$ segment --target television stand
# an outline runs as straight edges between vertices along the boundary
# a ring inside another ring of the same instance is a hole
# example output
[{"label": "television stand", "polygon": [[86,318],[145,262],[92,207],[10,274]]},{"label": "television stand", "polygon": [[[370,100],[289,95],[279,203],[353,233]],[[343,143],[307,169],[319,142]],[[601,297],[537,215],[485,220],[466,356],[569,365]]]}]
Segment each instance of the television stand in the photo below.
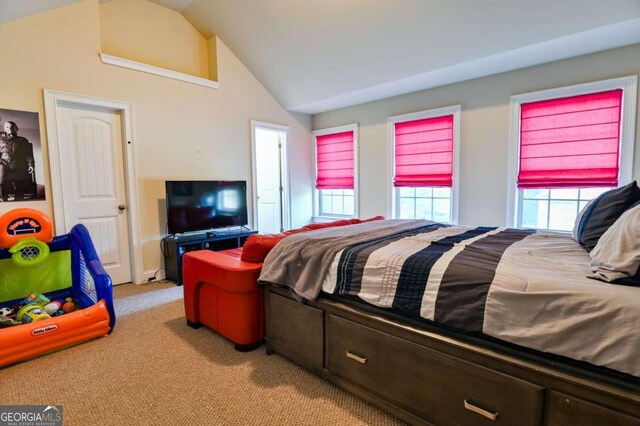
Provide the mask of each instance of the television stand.
[{"label": "television stand", "polygon": [[258,233],[258,231],[244,227],[233,229],[224,228],[181,234],[168,235],[161,241],[165,265],[166,279],[173,281],[178,285],[182,285],[183,281],[182,274],[182,256],[187,252],[199,250],[207,250],[219,251],[241,247],[249,236]]}]

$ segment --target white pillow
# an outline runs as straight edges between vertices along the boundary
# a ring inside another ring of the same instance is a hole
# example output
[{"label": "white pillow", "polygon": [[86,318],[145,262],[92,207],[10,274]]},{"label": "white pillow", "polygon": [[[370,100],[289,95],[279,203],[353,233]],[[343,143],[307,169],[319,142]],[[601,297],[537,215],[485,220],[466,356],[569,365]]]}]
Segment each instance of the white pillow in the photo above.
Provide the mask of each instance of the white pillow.
[{"label": "white pillow", "polygon": [[640,266],[640,203],[636,203],[622,215],[616,221],[602,236],[590,254],[591,258],[591,269],[594,274],[588,277],[610,282],[621,280],[625,283],[631,283],[630,278],[637,278]]}]

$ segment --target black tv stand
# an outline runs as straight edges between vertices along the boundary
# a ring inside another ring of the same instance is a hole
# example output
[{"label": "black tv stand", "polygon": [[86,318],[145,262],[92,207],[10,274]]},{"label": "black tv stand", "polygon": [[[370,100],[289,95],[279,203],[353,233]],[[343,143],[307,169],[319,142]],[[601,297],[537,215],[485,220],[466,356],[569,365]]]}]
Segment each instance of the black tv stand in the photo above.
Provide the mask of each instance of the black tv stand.
[{"label": "black tv stand", "polygon": [[166,278],[174,282],[178,285],[182,285],[183,281],[182,276],[182,256],[189,251],[202,250],[209,250],[218,251],[241,247],[245,242],[247,237],[258,232],[243,226],[232,229],[224,228],[180,234],[169,235],[162,240],[165,265]]}]

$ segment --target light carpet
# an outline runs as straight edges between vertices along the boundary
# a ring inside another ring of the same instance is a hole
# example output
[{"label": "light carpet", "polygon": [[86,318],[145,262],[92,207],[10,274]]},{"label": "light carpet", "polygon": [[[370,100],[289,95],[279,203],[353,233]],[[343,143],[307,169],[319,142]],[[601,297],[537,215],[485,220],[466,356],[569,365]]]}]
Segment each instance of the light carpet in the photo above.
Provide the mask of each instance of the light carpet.
[{"label": "light carpet", "polygon": [[245,353],[234,351],[232,343],[205,327],[195,330],[187,327],[182,302],[182,288],[169,283],[155,283],[146,285],[122,285],[115,288],[115,301],[118,319],[114,332],[109,336],[20,363],[0,370],[0,404],[63,404],[64,425],[156,425],[160,424],[183,425],[189,424],[212,425],[379,425],[402,424],[397,419],[278,355],[266,356],[263,346],[256,351]]}]

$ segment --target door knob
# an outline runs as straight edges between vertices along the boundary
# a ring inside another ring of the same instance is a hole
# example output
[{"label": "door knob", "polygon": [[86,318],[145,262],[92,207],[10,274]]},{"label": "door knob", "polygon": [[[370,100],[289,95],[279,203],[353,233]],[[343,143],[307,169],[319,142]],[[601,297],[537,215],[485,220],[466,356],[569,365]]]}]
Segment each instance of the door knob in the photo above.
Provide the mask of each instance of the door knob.
[{"label": "door knob", "polygon": [[120,204],[118,207],[118,208],[120,211],[124,211],[126,209],[126,205],[124,204]]}]

